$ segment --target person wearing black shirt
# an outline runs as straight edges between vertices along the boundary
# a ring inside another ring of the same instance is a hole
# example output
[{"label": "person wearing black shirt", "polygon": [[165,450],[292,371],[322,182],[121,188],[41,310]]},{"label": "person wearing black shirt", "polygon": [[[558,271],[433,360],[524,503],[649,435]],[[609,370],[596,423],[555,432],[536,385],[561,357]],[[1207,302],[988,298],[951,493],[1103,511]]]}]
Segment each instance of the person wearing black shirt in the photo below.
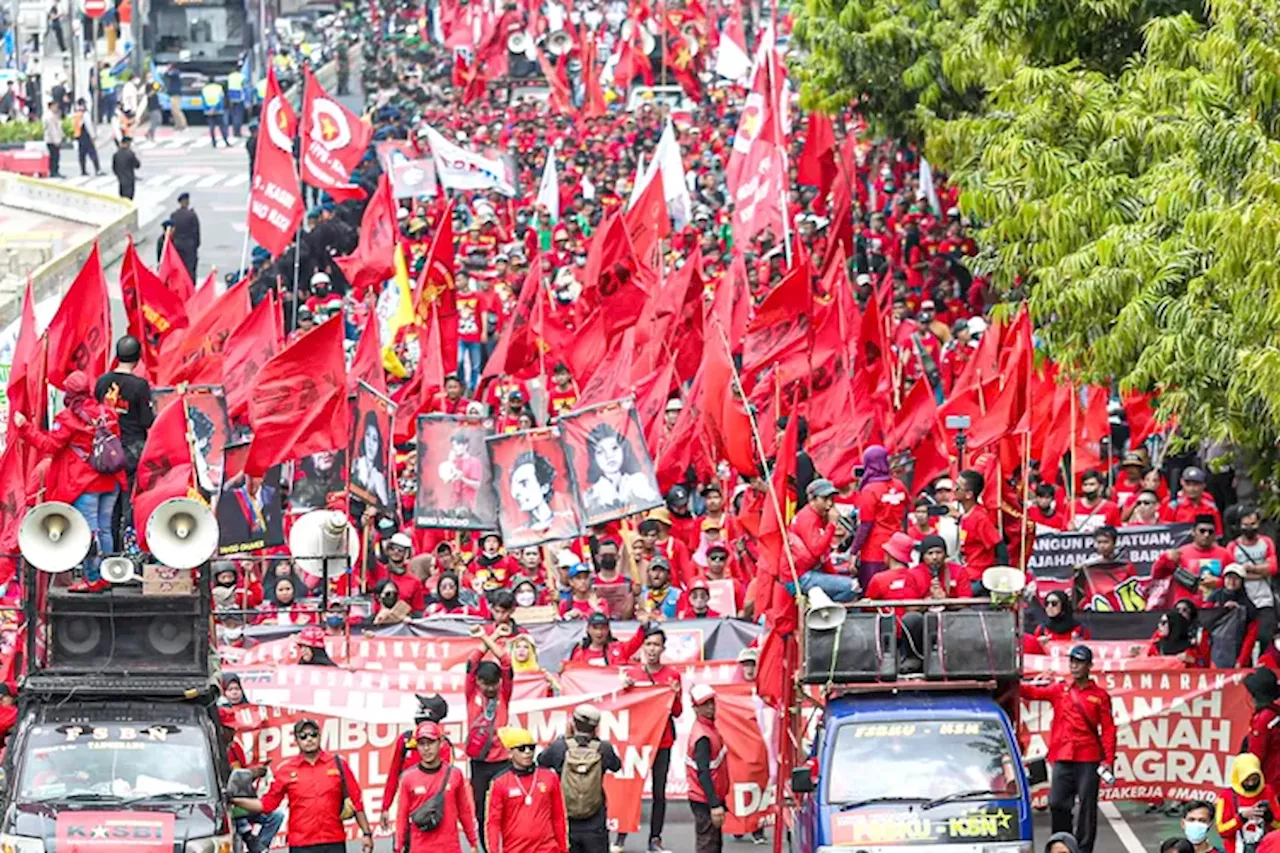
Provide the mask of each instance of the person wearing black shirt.
[{"label": "person wearing black shirt", "polygon": [[116,541],[122,541],[119,537],[132,518],[130,499],[138,464],[144,448],[148,432],[155,419],[149,381],[137,375],[141,354],[141,345],[137,338],[127,334],[118,340],[116,348],[117,366],[97,379],[94,391],[96,399],[116,413],[125,457],[125,468],[128,479],[128,487],[117,501],[113,522],[117,535]]},{"label": "person wearing black shirt", "polygon": [[[601,711],[592,705],[584,704],[576,707],[573,713],[573,735],[557,737],[539,756],[536,763],[564,777],[570,737],[579,748],[589,746],[592,740],[597,740],[602,770],[606,773],[615,773],[621,770],[621,761],[614,747],[608,742],[599,738],[597,730],[601,719]],[[607,807],[602,790],[600,809],[586,818],[568,818],[569,853],[605,853],[609,846],[609,837],[606,819]]]}]

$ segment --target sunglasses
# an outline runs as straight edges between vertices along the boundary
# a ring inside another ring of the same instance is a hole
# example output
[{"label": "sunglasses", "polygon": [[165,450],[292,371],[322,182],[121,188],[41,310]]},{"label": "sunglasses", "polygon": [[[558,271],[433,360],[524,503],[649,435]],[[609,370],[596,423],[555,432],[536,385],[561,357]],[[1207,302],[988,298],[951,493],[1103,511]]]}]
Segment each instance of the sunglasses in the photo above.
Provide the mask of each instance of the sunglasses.
[{"label": "sunglasses", "polygon": [[1061,602],[1054,600],[1050,600],[1045,602],[1045,608],[1059,608],[1062,606]]},{"label": "sunglasses", "polygon": [[308,729],[297,733],[296,738],[298,740],[318,739],[320,735],[318,731]]},{"label": "sunglasses", "polygon": [[1155,505],[1157,501],[1151,500],[1138,500],[1137,503],[1139,505]]},{"label": "sunglasses", "polygon": [[523,745],[519,746],[513,748],[514,751],[525,752],[534,752],[535,746],[531,744],[527,745]]},{"label": "sunglasses", "polygon": [[723,562],[727,560],[727,556],[723,554],[715,554],[713,555],[708,555],[708,561]]}]

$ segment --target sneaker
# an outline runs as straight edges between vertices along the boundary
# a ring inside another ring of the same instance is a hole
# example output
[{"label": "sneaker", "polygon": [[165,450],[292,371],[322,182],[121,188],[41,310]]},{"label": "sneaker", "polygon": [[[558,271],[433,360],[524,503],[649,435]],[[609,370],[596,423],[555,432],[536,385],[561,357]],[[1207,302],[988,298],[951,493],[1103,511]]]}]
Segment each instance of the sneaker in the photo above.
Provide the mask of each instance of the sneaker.
[{"label": "sneaker", "polygon": [[610,853],[625,853],[625,849],[623,843],[614,843],[609,847]]},{"label": "sneaker", "polygon": [[648,853],[670,853],[672,852],[663,846],[661,838],[651,838],[647,849]]},{"label": "sneaker", "polygon": [[103,591],[110,588],[111,584],[103,578],[95,581],[82,580],[68,587],[68,592],[77,593],[94,593]]},{"label": "sneaker", "polygon": [[752,841],[753,845],[764,845],[768,842],[763,832],[757,832],[752,835]]}]

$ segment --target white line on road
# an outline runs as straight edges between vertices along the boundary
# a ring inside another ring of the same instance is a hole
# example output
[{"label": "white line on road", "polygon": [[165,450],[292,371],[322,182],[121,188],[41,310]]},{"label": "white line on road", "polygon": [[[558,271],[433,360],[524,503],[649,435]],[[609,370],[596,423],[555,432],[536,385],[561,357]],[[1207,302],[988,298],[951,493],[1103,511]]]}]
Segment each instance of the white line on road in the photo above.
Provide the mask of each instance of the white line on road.
[{"label": "white line on road", "polygon": [[1111,802],[1101,802],[1098,806],[1100,812],[1106,819],[1109,825],[1125,849],[1127,853],[1145,853],[1146,849],[1133,830],[1121,814],[1115,804]]},{"label": "white line on road", "polygon": [[201,178],[192,185],[194,188],[208,189],[218,185],[227,176],[223,174],[219,174],[215,173]]},{"label": "white line on road", "polygon": [[224,186],[229,187],[237,187],[248,183],[249,177],[248,172],[242,172],[228,179]]}]

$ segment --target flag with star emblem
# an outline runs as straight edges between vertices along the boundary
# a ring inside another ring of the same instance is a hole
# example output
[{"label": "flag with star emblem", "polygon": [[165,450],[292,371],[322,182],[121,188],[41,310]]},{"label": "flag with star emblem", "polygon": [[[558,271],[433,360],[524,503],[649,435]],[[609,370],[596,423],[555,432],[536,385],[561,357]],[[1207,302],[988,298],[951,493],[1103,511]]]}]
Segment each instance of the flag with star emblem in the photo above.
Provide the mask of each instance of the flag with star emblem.
[{"label": "flag with star emblem", "polygon": [[322,88],[307,65],[303,67],[305,77],[301,147],[301,177],[304,182],[321,190],[345,186],[352,171],[364,155],[372,134],[371,125],[361,119],[345,107]]},{"label": "flag with star emblem", "polygon": [[266,91],[260,118],[261,132],[258,137],[248,210],[248,227],[251,238],[276,258],[288,247],[301,222],[304,213],[300,182],[294,165],[293,141],[298,129],[298,120],[291,105],[281,92],[273,67],[269,65]]},{"label": "flag with star emblem", "polygon": [[146,523],[155,509],[167,499],[187,497],[193,485],[194,471],[185,405],[169,405],[162,410],[149,430],[144,448],[138,464],[133,499],[133,519],[140,547],[146,551]]}]

